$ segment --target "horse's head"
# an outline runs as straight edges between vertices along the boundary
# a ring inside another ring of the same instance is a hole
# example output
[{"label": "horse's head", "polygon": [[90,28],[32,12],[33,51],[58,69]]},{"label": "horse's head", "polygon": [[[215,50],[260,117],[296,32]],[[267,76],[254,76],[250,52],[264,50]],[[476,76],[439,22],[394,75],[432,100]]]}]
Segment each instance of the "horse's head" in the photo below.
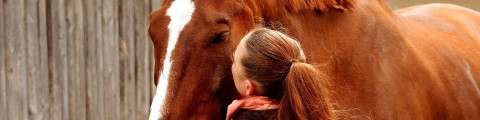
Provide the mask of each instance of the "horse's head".
[{"label": "horse's head", "polygon": [[162,118],[191,119],[218,119],[225,114],[226,107],[237,93],[233,84],[231,73],[231,54],[244,34],[254,27],[255,23],[250,11],[245,11],[240,0],[204,0],[200,1],[182,0],[165,0],[161,8],[151,13],[151,22],[148,31],[154,45],[155,63],[155,73],[154,80],[157,87],[156,94],[151,109],[150,119]]}]

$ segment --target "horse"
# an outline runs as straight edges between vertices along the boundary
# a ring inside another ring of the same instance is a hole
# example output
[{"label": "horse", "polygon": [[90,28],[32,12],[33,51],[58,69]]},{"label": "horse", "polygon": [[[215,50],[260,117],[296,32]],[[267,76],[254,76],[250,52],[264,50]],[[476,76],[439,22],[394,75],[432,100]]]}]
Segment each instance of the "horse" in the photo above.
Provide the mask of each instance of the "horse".
[{"label": "horse", "polygon": [[336,116],[341,119],[480,119],[480,13],[470,9],[455,5],[438,3],[415,6],[393,11],[384,0],[164,0],[161,8],[151,13],[148,31],[154,46],[155,64],[154,82],[157,88],[151,107],[150,119],[225,119],[226,106],[239,95],[235,89],[231,73],[231,56],[242,37],[251,30],[259,26],[281,31],[299,41],[307,57],[307,62],[315,64],[317,69],[328,76],[328,89],[331,94]]}]

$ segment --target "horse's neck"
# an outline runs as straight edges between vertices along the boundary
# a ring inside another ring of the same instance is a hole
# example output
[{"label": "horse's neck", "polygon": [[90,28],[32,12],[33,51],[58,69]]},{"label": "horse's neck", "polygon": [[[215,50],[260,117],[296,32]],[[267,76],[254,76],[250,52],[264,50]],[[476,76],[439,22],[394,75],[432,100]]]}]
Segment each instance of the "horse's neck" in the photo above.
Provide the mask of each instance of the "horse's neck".
[{"label": "horse's neck", "polygon": [[[374,38],[379,36],[377,32],[385,32],[385,29],[391,30],[395,29],[395,15],[385,1],[355,0],[356,1],[352,9],[342,11],[331,9],[329,11],[309,10],[305,10],[295,13],[289,11],[282,7],[275,6],[275,4],[264,1],[251,1],[247,4],[252,10],[254,16],[263,19],[263,26],[281,31],[297,39],[303,43],[308,45],[303,45],[306,47],[309,45],[314,45],[316,47],[322,47],[320,45],[328,45],[323,47],[328,47],[329,49],[333,49],[331,45],[345,42],[356,43],[352,45],[358,45],[357,42],[371,42]],[[345,47],[353,47],[351,46],[342,46]],[[378,30],[383,28],[383,31]],[[349,44],[341,44],[344,45],[351,45]]]},{"label": "horse's neck", "polygon": [[314,10],[308,11],[304,11],[297,13],[291,13],[287,11],[276,11],[282,8],[273,8],[269,11],[253,12],[258,14],[257,16],[264,18],[265,26],[272,27],[282,30],[284,27],[286,33],[300,41],[304,49],[307,56],[307,61],[312,63],[319,64],[320,69],[333,78],[340,79],[346,79],[341,77],[350,73],[344,70],[353,69],[350,64],[359,64],[363,70],[369,67],[360,65],[369,65],[368,60],[373,59],[368,57],[368,54],[375,53],[382,48],[399,48],[403,38],[400,32],[396,29],[395,16],[384,1],[375,2],[359,1],[351,10],[342,11],[332,10],[324,12],[319,12]]}]

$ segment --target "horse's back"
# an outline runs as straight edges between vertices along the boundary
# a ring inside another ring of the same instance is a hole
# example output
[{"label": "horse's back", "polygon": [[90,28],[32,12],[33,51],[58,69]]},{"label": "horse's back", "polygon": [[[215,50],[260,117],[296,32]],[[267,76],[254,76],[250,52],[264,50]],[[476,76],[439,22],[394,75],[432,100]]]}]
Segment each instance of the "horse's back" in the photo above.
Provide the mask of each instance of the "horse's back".
[{"label": "horse's back", "polygon": [[[415,48],[422,49],[421,51],[440,54],[450,59],[455,60],[455,58],[468,62],[468,66],[473,65],[473,73],[478,85],[480,81],[480,19],[480,13],[476,11],[456,5],[450,4],[434,3],[436,4],[430,4],[415,6],[399,10],[396,12],[404,19],[403,24],[408,26],[402,30],[410,41],[409,41]],[[434,54],[430,54],[431,57]]]},{"label": "horse's back", "polygon": [[438,3],[434,3],[430,4],[414,6],[402,9],[396,11],[401,17],[418,22],[424,26],[428,26],[434,29],[445,31],[451,31],[464,32],[464,34],[452,34],[445,32],[446,34],[459,36],[463,36],[470,37],[463,40],[473,39],[477,41],[474,42],[480,42],[480,13],[478,12],[464,7],[451,4]]},{"label": "horse's back", "polygon": [[430,85],[437,91],[432,91],[430,96],[431,102],[439,102],[440,108],[448,114],[443,116],[450,118],[480,118],[480,49],[480,13],[467,8],[462,7],[450,4],[437,4],[431,4],[415,6],[396,11],[399,17],[398,21],[406,39],[406,43],[413,52],[420,63],[416,68],[421,68],[422,72],[419,73],[425,74],[431,78]]}]

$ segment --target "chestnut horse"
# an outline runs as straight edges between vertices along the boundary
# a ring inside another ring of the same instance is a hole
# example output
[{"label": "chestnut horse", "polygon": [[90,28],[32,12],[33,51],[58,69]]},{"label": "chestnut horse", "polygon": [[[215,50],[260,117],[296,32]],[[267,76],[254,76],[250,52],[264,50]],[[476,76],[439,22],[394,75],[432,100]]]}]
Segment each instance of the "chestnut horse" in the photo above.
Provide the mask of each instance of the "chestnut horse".
[{"label": "chestnut horse", "polygon": [[237,44],[247,32],[257,26],[261,26],[282,31],[298,40],[304,49],[308,63],[316,64],[318,69],[328,75],[330,92],[334,98],[331,102],[335,105],[335,112],[339,118],[368,119],[480,119],[480,26],[480,13],[463,7],[447,4],[432,4],[416,6],[393,12],[384,0],[164,0],[162,7],[151,13],[151,21],[148,31],[154,45],[155,63],[155,82],[157,89],[151,108],[150,119],[225,119],[226,106],[238,95],[233,84],[230,67],[232,63],[231,56]]}]

